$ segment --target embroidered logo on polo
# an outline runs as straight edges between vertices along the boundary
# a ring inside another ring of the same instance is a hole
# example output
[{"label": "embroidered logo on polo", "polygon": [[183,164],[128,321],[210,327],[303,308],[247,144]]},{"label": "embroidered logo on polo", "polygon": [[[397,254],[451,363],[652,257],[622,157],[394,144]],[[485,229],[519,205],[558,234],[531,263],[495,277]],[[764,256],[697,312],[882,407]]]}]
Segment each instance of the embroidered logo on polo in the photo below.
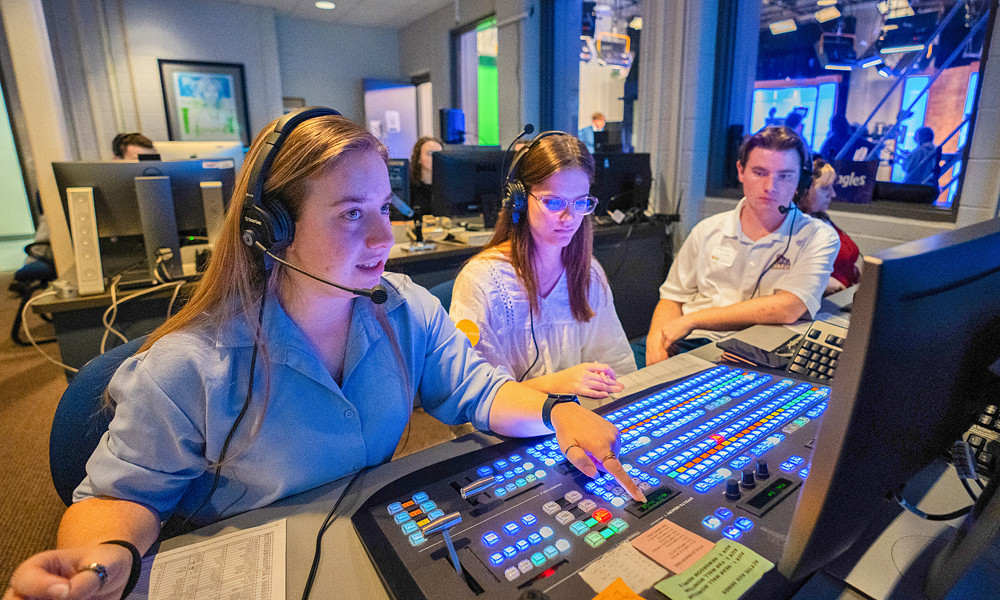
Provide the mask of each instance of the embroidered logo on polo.
[{"label": "embroidered logo on polo", "polygon": [[791,263],[789,259],[782,255],[775,260],[774,264],[771,268],[775,270],[787,270],[791,268]]}]

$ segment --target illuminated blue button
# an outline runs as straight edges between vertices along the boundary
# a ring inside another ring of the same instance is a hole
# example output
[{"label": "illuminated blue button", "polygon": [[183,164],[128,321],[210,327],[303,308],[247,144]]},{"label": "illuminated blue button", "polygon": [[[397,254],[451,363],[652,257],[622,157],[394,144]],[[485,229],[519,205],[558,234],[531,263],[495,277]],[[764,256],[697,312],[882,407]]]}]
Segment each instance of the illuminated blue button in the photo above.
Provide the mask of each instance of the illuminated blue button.
[{"label": "illuminated blue button", "polygon": [[500,483],[505,480],[505,476],[502,474],[498,473],[493,475],[495,483]]},{"label": "illuminated blue button", "polygon": [[515,545],[518,550],[521,551],[527,550],[530,546],[529,542],[525,539],[521,539],[516,542]]},{"label": "illuminated blue button", "polygon": [[428,500],[428,495],[424,492],[419,492],[414,494],[412,498],[415,503],[419,504]]},{"label": "illuminated blue button", "polygon": [[804,458],[800,456],[794,455],[790,456],[787,460],[791,463],[797,466],[798,465],[803,463],[804,462]]},{"label": "illuminated blue button", "polygon": [[507,558],[511,558],[515,556],[518,550],[512,545],[511,546],[507,546],[503,549],[503,553]]},{"label": "illuminated blue button", "polygon": [[523,474],[525,471],[523,467],[522,467],[519,466],[514,469],[514,473],[518,475]]},{"label": "illuminated blue button", "polygon": [[409,536],[409,542],[414,546],[418,546],[426,541],[421,531],[417,531]]},{"label": "illuminated blue button", "polygon": [[494,491],[495,496],[499,498],[504,496],[507,494],[507,490],[504,488],[496,488]]},{"label": "illuminated blue button", "polygon": [[401,524],[404,522],[411,520],[410,515],[406,512],[399,512],[394,517],[396,524]]},{"label": "illuminated blue button", "polygon": [[522,457],[518,454],[512,454],[509,458],[510,463],[517,463],[521,461]]},{"label": "illuminated blue button", "polygon": [[537,533],[531,533],[527,538],[530,544],[535,545],[540,544],[543,538],[540,534],[536,532]]},{"label": "illuminated blue button", "polygon": [[482,538],[483,543],[487,546],[493,546],[499,542],[501,538],[496,532],[490,531],[483,535]]},{"label": "illuminated blue button", "polygon": [[750,531],[754,527],[754,523],[751,519],[744,517],[740,517],[735,520],[734,525],[738,528],[744,531]]},{"label": "illuminated blue button", "polygon": [[415,522],[411,520],[403,523],[401,529],[403,534],[408,535],[412,534],[414,532],[419,529],[419,528]]},{"label": "illuminated blue button", "polygon": [[493,474],[493,469],[489,466],[482,466],[477,469],[477,474],[481,477],[486,477]]},{"label": "illuminated blue button", "polygon": [[686,472],[679,475],[675,478],[677,482],[681,484],[685,484],[685,485],[689,483],[695,478],[696,474],[692,474],[691,472]]},{"label": "illuminated blue button", "polygon": [[709,529],[714,530],[718,529],[722,524],[721,520],[717,517],[713,515],[708,515],[710,516],[705,517],[702,522],[705,527]]},{"label": "illuminated blue button", "polygon": [[508,465],[507,461],[501,459],[493,463],[494,469],[500,471],[507,469]]},{"label": "illuminated blue button", "polygon": [[802,469],[801,469],[798,474],[800,478],[804,479],[808,477],[810,469],[810,467],[806,467]]},{"label": "illuminated blue button", "polygon": [[527,480],[523,478],[519,478],[515,481],[516,487],[523,487],[527,485]]},{"label": "illuminated blue button", "polygon": [[584,489],[589,492],[594,492],[597,488],[597,483],[594,481],[589,481],[584,485]]},{"label": "illuminated blue button", "polygon": [[616,497],[614,493],[610,492],[604,492],[601,496],[604,500],[609,502]]},{"label": "illuminated blue button", "polygon": [[713,483],[706,481],[702,481],[697,483],[693,486],[695,490],[701,493],[705,493],[713,487]]},{"label": "illuminated blue button", "polygon": [[506,483],[505,488],[508,492],[512,492],[516,490],[517,489],[517,485],[515,483],[511,482],[512,483]]},{"label": "illuminated blue button", "polygon": [[742,536],[743,532],[742,530],[734,526],[726,526],[722,531],[722,535],[732,540],[738,540]]},{"label": "illuminated blue button", "polygon": [[550,539],[554,534],[554,530],[548,526],[544,526],[539,530],[539,534],[545,539]]},{"label": "illuminated blue button", "polygon": [[545,563],[547,559],[545,555],[541,552],[537,552],[531,555],[531,559],[532,563],[536,566],[540,566]]},{"label": "illuminated blue button", "polygon": [[507,470],[509,471],[505,471],[503,475],[507,479],[513,479],[515,475],[514,471],[512,470]]},{"label": "illuminated blue button", "polygon": [[589,529],[585,522],[581,521],[576,521],[570,525],[571,532],[578,536],[585,534]]},{"label": "illuminated blue button", "polygon": [[433,510],[437,508],[436,502],[428,500],[420,504],[420,508],[426,513],[428,513]]},{"label": "illuminated blue button", "polygon": [[504,555],[498,552],[490,555],[490,562],[494,565],[501,565],[504,560]]},{"label": "illuminated blue button", "polygon": [[550,545],[543,548],[543,552],[547,558],[551,559],[558,555],[559,551],[554,545]]},{"label": "illuminated blue button", "polygon": [[522,523],[527,526],[533,525],[538,519],[532,514],[528,513],[521,518]]},{"label": "illuminated blue button", "polygon": [[720,507],[713,513],[723,521],[729,520],[733,515],[732,511],[729,509],[724,507]]},{"label": "illuminated blue button", "polygon": [[431,520],[437,519],[438,518],[442,516],[444,516],[444,511],[440,509],[436,509],[427,514],[427,518]]},{"label": "illuminated blue button", "polygon": [[509,535],[514,535],[520,531],[520,527],[517,523],[512,521],[505,524],[503,528],[505,532]]},{"label": "illuminated blue button", "polygon": [[785,461],[780,464],[781,471],[790,472],[796,469],[796,465],[788,461]]},{"label": "illuminated blue button", "polygon": [[660,483],[660,479],[656,477],[650,476],[647,481],[650,485],[655,486],[659,485]]},{"label": "illuminated blue button", "polygon": [[391,516],[403,510],[400,502],[394,502],[388,506],[388,512]]}]

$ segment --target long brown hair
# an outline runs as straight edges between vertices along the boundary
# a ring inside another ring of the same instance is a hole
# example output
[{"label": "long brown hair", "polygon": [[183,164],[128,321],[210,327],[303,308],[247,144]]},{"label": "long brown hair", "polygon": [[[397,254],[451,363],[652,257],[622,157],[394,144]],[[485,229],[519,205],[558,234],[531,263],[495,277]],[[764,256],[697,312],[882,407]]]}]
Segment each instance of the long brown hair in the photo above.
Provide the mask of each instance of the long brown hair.
[{"label": "long brown hair", "polygon": [[[149,335],[139,352],[146,351],[156,342],[170,333],[189,328],[219,326],[234,319],[243,319],[254,333],[262,361],[264,381],[268,381],[268,354],[266,341],[256,324],[265,290],[273,292],[282,284],[282,266],[276,264],[269,279],[259,267],[259,256],[242,242],[241,208],[249,185],[250,169],[263,150],[265,139],[278,122],[276,118],[258,134],[245,158],[246,167],[239,173],[223,227],[206,270],[196,290],[182,309]],[[278,200],[285,205],[293,221],[298,220],[305,199],[307,183],[312,178],[322,176],[337,165],[347,153],[374,151],[388,162],[387,150],[379,140],[357,124],[338,116],[321,116],[302,122],[287,137],[267,174],[264,184],[264,198],[268,201]],[[387,334],[398,360],[402,363],[402,354],[382,307],[374,308],[376,317]],[[269,393],[265,391],[265,399],[255,421],[253,432],[258,430],[266,409]]]},{"label": "long brown hair", "polygon": [[413,148],[410,163],[410,179],[412,184],[422,183],[422,166],[420,162],[421,154],[423,146],[430,141],[439,144],[443,149],[444,143],[440,138],[427,136],[418,139]]},{"label": "long brown hair", "polygon": [[[523,183],[528,192],[555,173],[570,169],[580,169],[587,173],[590,183],[594,178],[594,160],[583,143],[572,135],[563,133],[544,137],[531,145],[518,163],[516,173],[511,174]],[[593,239],[592,217],[588,215],[583,218],[580,226],[568,245],[562,249],[561,258],[566,271],[571,312],[577,321],[587,322],[595,315],[589,304]],[[510,208],[503,208],[500,212],[494,234],[484,249],[489,249],[509,242],[510,261],[527,294],[533,312],[538,310],[539,287],[534,264],[536,248],[527,217],[513,224]]]}]

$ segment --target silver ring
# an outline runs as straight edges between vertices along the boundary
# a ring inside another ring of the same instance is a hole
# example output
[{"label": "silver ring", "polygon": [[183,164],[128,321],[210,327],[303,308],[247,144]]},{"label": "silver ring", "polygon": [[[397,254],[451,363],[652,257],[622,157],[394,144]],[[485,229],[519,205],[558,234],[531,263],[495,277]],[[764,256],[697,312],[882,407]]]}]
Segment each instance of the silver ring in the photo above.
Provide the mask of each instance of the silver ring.
[{"label": "silver ring", "polygon": [[108,573],[106,568],[104,565],[95,562],[90,564],[80,571],[92,571],[97,575],[99,583],[98,591],[102,590],[108,578]]},{"label": "silver ring", "polygon": [[612,450],[600,461],[603,463],[608,461],[609,460],[617,459],[617,457],[616,453]]}]

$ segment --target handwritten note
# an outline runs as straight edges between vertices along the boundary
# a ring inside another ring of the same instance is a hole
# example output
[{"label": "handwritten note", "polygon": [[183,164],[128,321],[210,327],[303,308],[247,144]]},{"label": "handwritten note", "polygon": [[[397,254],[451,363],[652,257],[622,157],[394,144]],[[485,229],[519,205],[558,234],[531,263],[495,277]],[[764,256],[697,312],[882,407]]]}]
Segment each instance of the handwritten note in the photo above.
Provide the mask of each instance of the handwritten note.
[{"label": "handwritten note", "polygon": [[641,535],[632,540],[632,545],[639,551],[674,573],[680,573],[684,571],[713,548],[712,542],[685,529],[666,519],[661,521]]},{"label": "handwritten note", "polygon": [[593,600],[644,600],[637,594],[620,578],[614,581],[605,589],[594,597]]},{"label": "handwritten note", "polygon": [[654,585],[656,589],[673,600],[736,600],[775,565],[743,545],[724,538],[717,543],[711,551],[696,562],[691,568],[680,574],[668,578]]},{"label": "handwritten note", "polygon": [[582,570],[579,574],[589,586],[596,591],[604,590],[617,579],[622,579],[626,586],[633,590],[647,590],[669,573],[654,562],[641,554],[626,542],[606,553]]}]

